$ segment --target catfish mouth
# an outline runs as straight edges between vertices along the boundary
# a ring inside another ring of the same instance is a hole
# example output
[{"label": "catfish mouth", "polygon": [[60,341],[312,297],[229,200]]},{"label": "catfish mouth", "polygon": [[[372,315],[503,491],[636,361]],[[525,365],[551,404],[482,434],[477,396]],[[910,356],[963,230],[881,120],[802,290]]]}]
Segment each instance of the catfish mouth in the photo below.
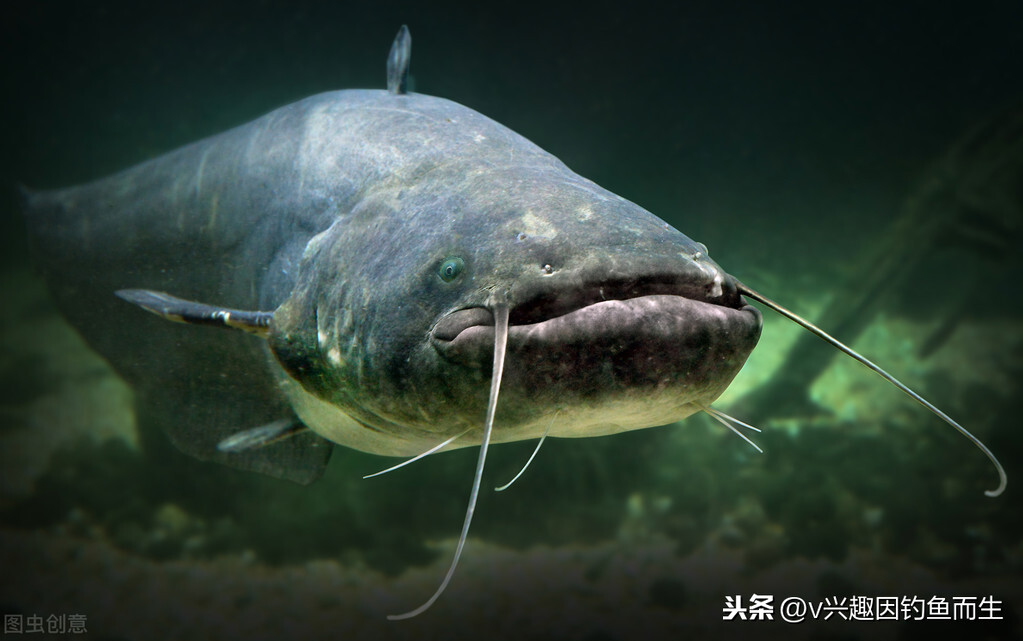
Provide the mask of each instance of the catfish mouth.
[{"label": "catfish mouth", "polygon": [[[589,345],[617,346],[638,341],[697,344],[703,342],[722,344],[734,339],[736,352],[743,352],[743,360],[759,338],[761,318],[759,312],[744,301],[731,277],[725,276],[724,283],[699,283],[652,276],[624,281],[605,281],[579,287],[544,291],[512,307],[509,316],[509,351],[527,344],[552,348],[571,345],[577,348]],[[488,308],[472,307],[454,311],[441,318],[430,333],[431,343],[443,357],[464,364],[485,367],[489,364],[494,338],[494,316]]]}]

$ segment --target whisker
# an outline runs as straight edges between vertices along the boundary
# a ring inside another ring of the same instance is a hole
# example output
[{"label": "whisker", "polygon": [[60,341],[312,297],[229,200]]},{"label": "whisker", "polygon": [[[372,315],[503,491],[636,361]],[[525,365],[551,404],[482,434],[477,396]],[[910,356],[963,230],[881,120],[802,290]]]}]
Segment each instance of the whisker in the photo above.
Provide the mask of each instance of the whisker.
[{"label": "whisker", "polygon": [[985,454],[995,467],[999,477],[999,484],[995,490],[987,490],[984,494],[990,497],[999,496],[1007,487],[1007,476],[1003,467],[991,451],[975,436],[953,419],[879,366],[833,337],[822,329],[741,283],[736,281],[737,287],[741,293],[761,303],[804,328],[859,362],[916,401],[957,430]]},{"label": "whisker", "polygon": [[511,486],[525,471],[531,463],[539,451],[551,428],[560,410],[557,410],[551,420],[529,458],[525,464],[520,470],[506,485],[494,488],[497,493],[505,490]]},{"label": "whisker", "polygon": [[412,611],[397,615],[388,615],[388,620],[401,620],[414,617],[429,609],[444,591],[452,578],[464,547],[477,501],[487,452],[489,446],[504,365],[508,334],[509,307],[505,301],[492,303],[495,325],[494,358],[490,394],[485,422],[481,439],[480,451],[464,522],[451,564],[441,584],[432,596],[422,605]]},{"label": "whisker", "polygon": [[702,410],[714,419],[726,427],[750,445],[760,453],[764,452],[758,445],[728,422],[730,420],[759,432],[760,430],[719,411],[709,407],[704,406],[700,406]]},{"label": "whisker", "polygon": [[424,452],[393,466],[375,473],[369,474],[362,477],[364,479],[369,479],[396,470],[423,458],[440,450],[453,442],[470,431],[471,428],[451,437],[443,442]]},{"label": "whisker", "polygon": [[756,432],[761,433],[761,429],[738,419],[712,407],[703,407],[703,411],[719,416]]}]

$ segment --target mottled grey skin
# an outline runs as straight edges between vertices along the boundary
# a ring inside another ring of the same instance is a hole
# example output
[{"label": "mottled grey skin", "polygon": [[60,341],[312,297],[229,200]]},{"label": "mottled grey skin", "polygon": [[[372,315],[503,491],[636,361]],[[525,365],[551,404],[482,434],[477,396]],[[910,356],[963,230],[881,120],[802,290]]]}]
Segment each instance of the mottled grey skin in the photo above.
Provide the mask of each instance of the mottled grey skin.
[{"label": "mottled grey skin", "polygon": [[[673,422],[709,405],[729,384],[760,337],[760,316],[738,295],[734,281],[706,256],[707,250],[650,213],[571,172],[563,163],[514,132],[455,102],[416,94],[397,95],[382,91],[341,91],[312,96],[237,128],[88,185],[28,196],[27,211],[40,263],[64,313],[137,390],[142,414],[160,420],[177,445],[189,453],[302,481],[315,477],[330,451],[327,443],[312,433],[244,455],[216,453],[215,443],[232,432],[296,414],[314,431],[340,444],[386,455],[415,454],[469,429],[451,448],[478,444],[487,401],[493,345],[492,307],[505,301],[511,308],[508,353],[494,430],[496,442],[538,437],[557,410],[552,436],[588,436]],[[112,296],[120,288],[158,289],[180,297],[240,309],[275,310],[268,342],[245,334],[169,324]],[[448,283],[438,269],[450,257],[462,258],[464,270]]]}]

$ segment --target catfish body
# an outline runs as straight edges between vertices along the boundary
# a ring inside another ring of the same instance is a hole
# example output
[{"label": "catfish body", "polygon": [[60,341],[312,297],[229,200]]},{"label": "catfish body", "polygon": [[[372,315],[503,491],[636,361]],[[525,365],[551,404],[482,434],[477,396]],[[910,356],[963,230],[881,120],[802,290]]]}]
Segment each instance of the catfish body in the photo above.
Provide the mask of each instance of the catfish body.
[{"label": "catfish body", "polygon": [[[511,309],[507,371],[493,440],[537,438],[555,411],[560,413],[552,435],[587,436],[668,423],[706,407],[725,389],[758,340],[761,318],[701,246],[640,207],[571,172],[564,164],[521,136],[466,107],[435,97],[364,90],[323,93],[275,110],[260,119],[84,186],[27,195],[26,209],[39,263],[63,313],[136,390],[140,413],[160,423],[178,447],[196,456],[307,482],[324,466],[331,444],[311,433],[254,452],[223,454],[215,445],[232,432],[294,416],[331,441],[382,455],[411,455],[465,431],[450,447],[473,445],[486,406],[493,328],[487,302],[499,291]],[[269,343],[237,333],[206,331],[162,322],[126,305],[111,293],[131,286],[236,308],[274,311]]]},{"label": "catfish body", "polygon": [[[992,453],[967,430],[889,374],[819,328],[735,280],[708,257],[706,249],[643,209],[582,178],[529,141],[466,107],[442,99],[406,93],[411,39],[402,26],[388,60],[388,91],[346,91],[321,94],[276,110],[260,119],[85,186],[25,196],[29,223],[43,270],[63,312],[136,390],[140,421],[160,425],[180,448],[194,455],[307,483],[322,472],[334,442],[382,455],[424,455],[453,447],[480,446],[465,518],[450,567],[435,593],[419,607],[389,619],[411,618],[427,610],[447,587],[466,543],[490,443],[548,436],[586,437],[665,424],[702,410],[732,429],[747,425],[710,407],[735,376],[760,337],[760,315],[742,296],[757,299],[864,364],[960,431],[988,456],[1000,475],[994,497],[1006,488],[1006,473]],[[201,331],[151,317],[113,297],[113,293],[170,321],[245,329],[253,334]]]}]

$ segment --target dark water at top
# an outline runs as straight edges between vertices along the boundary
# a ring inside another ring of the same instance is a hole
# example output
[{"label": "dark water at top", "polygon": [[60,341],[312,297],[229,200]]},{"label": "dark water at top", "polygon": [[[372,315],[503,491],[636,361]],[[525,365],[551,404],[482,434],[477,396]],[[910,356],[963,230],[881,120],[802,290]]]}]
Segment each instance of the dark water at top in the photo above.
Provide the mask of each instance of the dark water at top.
[{"label": "dark water at top", "polygon": [[[851,593],[868,583],[863,565],[911,567],[944,582],[934,593],[991,594],[1005,600],[1006,621],[984,631],[1008,639],[1023,612],[1023,532],[1018,489],[1023,480],[1018,419],[1023,326],[1018,303],[1023,166],[996,170],[1001,153],[1018,158],[1021,132],[995,129],[986,144],[962,151],[950,169],[939,161],[970,127],[1023,103],[1023,6],[1018,3],[789,3],[697,2],[674,8],[598,2],[567,8],[408,3],[174,3],[159,7],[125,3],[31,3],[8,15],[1,26],[5,88],[0,166],[4,299],[27,309],[4,317],[2,367],[4,432],[9,436],[50,419],[47,395],[92,385],[103,366],[40,362],[53,314],[28,272],[23,227],[17,217],[14,185],[49,189],[98,178],[319,91],[384,85],[384,60],[393,35],[402,23],[412,28],[414,90],[463,103],[532,139],[579,173],[648,209],[702,243],[726,270],[799,311],[813,312],[856,291],[867,278],[902,280],[865,322],[878,320],[863,336],[874,356],[985,438],[1010,473],[1009,491],[997,500],[982,496],[995,480],[987,461],[947,427],[866,376],[833,372],[813,394],[827,408],[807,416],[760,412],[762,456],[696,417],[674,428],[585,441],[548,443],[516,488],[482,501],[472,536],[521,551],[539,545],[570,547],[615,541],[622,553],[662,536],[679,559],[712,545],[754,574],[803,562],[832,564],[816,580],[821,593]],[[309,489],[172,460],[155,462],[118,446],[91,444],[58,450],[29,492],[5,493],[0,514],[5,531],[70,532],[71,540],[98,540],[139,559],[205,562],[244,551],[258,562],[288,568],[327,558],[394,576],[409,566],[447,558],[426,543],[456,536],[476,451],[453,452],[373,482],[358,479],[390,461],[338,449],[325,479]],[[749,593],[737,578],[704,595],[689,577],[661,576],[621,598],[623,611],[646,608],[684,627],[693,620],[705,636],[732,632],[719,618],[726,593]],[[99,574],[82,569],[61,588],[64,601],[3,596],[4,612],[47,614],[67,610]],[[946,217],[938,234],[896,224],[937,178],[969,193],[932,201],[918,220]],[[760,386],[780,357],[785,324],[769,319],[745,388]],[[489,474],[502,483],[528,458],[532,443],[496,447]],[[877,254],[917,256],[913,268],[870,275],[863,262]],[[415,636],[482,630],[477,619],[453,623],[443,611]],[[555,637],[624,638],[621,629],[581,626],[550,634]],[[6,461],[32,459],[32,439],[8,439]],[[613,583],[595,561],[587,567],[594,591]],[[501,635],[529,624],[494,613]],[[395,608],[415,606],[419,592],[404,591]],[[63,420],[87,424],[91,417],[76,407]],[[544,597],[556,613],[564,592]],[[942,213],[952,198],[966,214]],[[41,327],[28,342],[19,337],[33,323]],[[438,561],[422,585],[441,579]]]}]

